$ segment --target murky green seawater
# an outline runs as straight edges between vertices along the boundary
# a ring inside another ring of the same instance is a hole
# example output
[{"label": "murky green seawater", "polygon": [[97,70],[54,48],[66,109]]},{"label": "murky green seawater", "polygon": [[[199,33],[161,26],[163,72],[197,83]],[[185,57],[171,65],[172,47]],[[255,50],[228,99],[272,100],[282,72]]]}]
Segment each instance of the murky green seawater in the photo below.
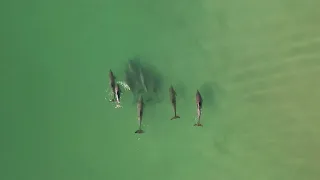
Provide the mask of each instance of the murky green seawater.
[{"label": "murky green seawater", "polygon": [[[109,0],[75,1],[1,1],[0,58],[1,79],[0,164],[0,180],[135,180],[180,180],[213,180],[315,180],[320,178],[320,120],[320,80],[320,10],[320,3],[316,0],[228,1],[209,0],[191,1],[176,0],[154,1],[139,0],[133,1]],[[123,78],[124,62],[138,54],[165,74],[165,86],[175,85],[178,95],[178,113],[182,118],[171,122],[172,110],[167,96],[163,103],[146,107],[144,122],[146,133],[139,136],[133,134],[137,127],[136,110],[130,93],[123,94],[123,109],[116,109],[109,103],[105,101],[108,69],[112,69],[119,77]],[[196,115],[194,97],[197,88],[204,96],[203,128],[192,127]]]}]

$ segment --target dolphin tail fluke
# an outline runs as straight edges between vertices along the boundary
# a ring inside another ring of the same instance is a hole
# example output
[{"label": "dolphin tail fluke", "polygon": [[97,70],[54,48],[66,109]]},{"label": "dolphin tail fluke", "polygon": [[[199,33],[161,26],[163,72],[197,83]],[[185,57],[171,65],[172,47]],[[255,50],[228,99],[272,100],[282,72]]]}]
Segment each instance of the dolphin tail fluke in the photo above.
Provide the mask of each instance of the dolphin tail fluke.
[{"label": "dolphin tail fluke", "polygon": [[193,125],[196,126],[203,127],[203,125],[199,122]]},{"label": "dolphin tail fluke", "polygon": [[180,116],[176,115],[169,120],[172,120],[180,118]]},{"label": "dolphin tail fluke", "polygon": [[141,129],[139,129],[135,131],[135,133],[140,134],[144,133],[145,132]]}]

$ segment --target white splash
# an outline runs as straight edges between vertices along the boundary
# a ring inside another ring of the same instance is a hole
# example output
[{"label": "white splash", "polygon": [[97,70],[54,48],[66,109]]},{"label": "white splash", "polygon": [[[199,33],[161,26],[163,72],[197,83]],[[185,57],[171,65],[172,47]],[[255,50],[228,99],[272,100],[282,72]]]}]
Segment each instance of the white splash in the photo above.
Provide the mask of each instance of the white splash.
[{"label": "white splash", "polygon": [[[121,86],[122,86],[125,91],[130,91],[131,89],[127,83],[123,81],[117,81],[117,83]],[[114,94],[112,90],[109,88],[106,90],[107,95],[108,96],[104,98],[109,101],[111,101],[109,100],[114,98]]]},{"label": "white splash", "polygon": [[123,81],[117,81],[117,83],[123,87],[126,91],[130,91],[131,89],[127,83]]}]

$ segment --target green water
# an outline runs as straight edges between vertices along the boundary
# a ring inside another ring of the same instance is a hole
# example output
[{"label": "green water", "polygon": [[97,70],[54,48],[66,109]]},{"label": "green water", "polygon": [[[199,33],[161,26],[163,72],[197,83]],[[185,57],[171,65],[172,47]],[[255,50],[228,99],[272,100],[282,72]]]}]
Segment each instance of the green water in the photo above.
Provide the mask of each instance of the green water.
[{"label": "green water", "polygon": [[[316,0],[273,0],[269,1],[237,0],[205,0],[193,1],[179,0],[149,1],[145,0],[127,1],[120,0],[62,1],[16,1],[0,2],[1,27],[0,32],[1,83],[0,160],[0,179],[7,180],[168,180],[219,180],[315,180],[320,178],[320,120],[320,83],[319,79],[320,73],[320,2]],[[123,94],[123,109],[116,109],[104,99],[108,85],[107,73],[110,68],[123,79],[124,62],[137,54],[152,64],[164,75],[166,88],[173,83],[178,94],[178,113],[182,119],[169,121],[173,114],[168,95],[162,103],[145,107],[144,126],[146,133],[141,135],[133,134],[137,127],[136,109],[130,93]],[[193,127],[195,114],[195,93],[198,88],[202,94],[204,101],[202,128]]]}]

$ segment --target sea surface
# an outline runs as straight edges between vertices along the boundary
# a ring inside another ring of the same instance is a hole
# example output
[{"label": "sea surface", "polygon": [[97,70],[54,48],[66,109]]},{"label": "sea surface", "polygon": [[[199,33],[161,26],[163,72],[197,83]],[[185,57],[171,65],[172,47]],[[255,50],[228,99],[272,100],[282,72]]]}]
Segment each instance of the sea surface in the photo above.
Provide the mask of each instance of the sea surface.
[{"label": "sea surface", "polygon": [[[0,126],[0,180],[218,180],[320,180],[320,80],[320,1],[316,0],[174,0],[60,0],[52,1],[28,0],[0,1],[0,74],[1,91]],[[106,100],[108,85],[108,73],[111,68],[119,80],[124,80],[124,70],[129,59],[137,55],[163,75],[163,101],[145,107],[143,119],[144,134],[138,135],[133,132],[138,128],[136,107],[131,92],[124,92],[122,98],[122,108],[115,109],[113,104]],[[195,94],[198,89],[202,95],[204,101],[201,121],[204,127],[194,127],[196,113]],[[173,115],[168,89],[171,84],[175,87],[177,94],[177,112],[182,118],[170,121]]]}]

